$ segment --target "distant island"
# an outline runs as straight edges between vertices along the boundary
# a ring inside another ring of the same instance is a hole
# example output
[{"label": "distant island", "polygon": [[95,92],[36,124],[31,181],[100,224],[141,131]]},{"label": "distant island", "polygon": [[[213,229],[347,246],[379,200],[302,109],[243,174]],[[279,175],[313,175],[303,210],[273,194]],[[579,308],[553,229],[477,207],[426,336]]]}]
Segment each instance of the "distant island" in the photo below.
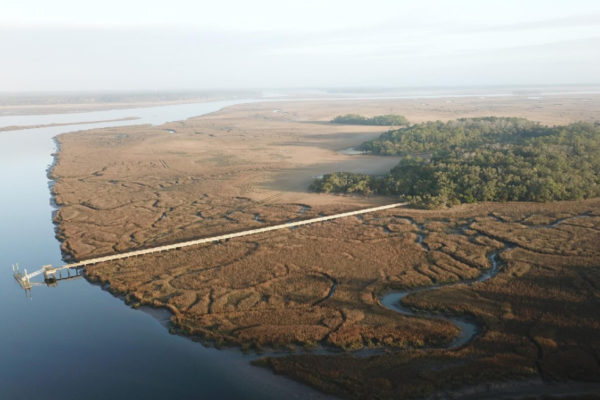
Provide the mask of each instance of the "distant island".
[{"label": "distant island", "polygon": [[343,172],[328,174],[312,182],[311,189],[318,192],[398,195],[416,206],[430,208],[483,201],[532,201],[577,200],[600,196],[600,123],[574,123],[562,126],[547,126],[521,118],[484,117],[480,118],[465,118],[447,122],[426,122],[386,132],[376,139],[361,144],[358,149],[375,154],[405,156],[401,162],[383,177]]},{"label": "distant island", "polygon": [[392,114],[375,116],[369,118],[356,114],[344,114],[336,117],[330,122],[340,124],[362,125],[381,126],[399,126],[408,125],[408,121],[405,116]]}]

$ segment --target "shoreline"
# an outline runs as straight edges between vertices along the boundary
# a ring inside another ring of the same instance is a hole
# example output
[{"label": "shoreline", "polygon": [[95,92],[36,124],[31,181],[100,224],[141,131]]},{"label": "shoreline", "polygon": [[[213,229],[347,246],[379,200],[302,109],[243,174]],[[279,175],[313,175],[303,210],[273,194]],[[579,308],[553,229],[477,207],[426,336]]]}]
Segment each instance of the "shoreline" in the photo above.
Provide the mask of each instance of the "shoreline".
[{"label": "shoreline", "polygon": [[80,122],[62,123],[41,124],[37,125],[17,125],[0,127],[0,134],[4,132],[9,132],[21,130],[36,129],[41,128],[56,127],[78,125],[82,125],[113,122],[131,121],[141,119],[138,117],[123,117],[125,118],[111,119],[107,120],[87,121]]},{"label": "shoreline", "polygon": [[[71,113],[76,114],[97,111],[120,110],[134,108],[142,108],[177,105],[231,100],[257,95],[252,92],[237,92],[239,93],[216,95],[200,95],[185,97],[183,94],[172,99],[162,99],[143,94],[138,95],[134,94],[129,96],[119,93],[113,94],[117,99],[126,97],[120,101],[96,101],[86,102],[77,100],[84,100],[89,96],[74,94],[67,94],[63,96],[56,94],[30,96],[26,94],[13,96],[0,93],[0,101],[4,101],[0,106],[0,117],[4,116],[62,114]],[[32,103],[18,102],[10,102],[10,98],[27,98],[33,97]],[[102,92],[92,93],[103,97]],[[50,101],[42,102],[43,98]],[[137,95],[139,99],[135,100]]]}]

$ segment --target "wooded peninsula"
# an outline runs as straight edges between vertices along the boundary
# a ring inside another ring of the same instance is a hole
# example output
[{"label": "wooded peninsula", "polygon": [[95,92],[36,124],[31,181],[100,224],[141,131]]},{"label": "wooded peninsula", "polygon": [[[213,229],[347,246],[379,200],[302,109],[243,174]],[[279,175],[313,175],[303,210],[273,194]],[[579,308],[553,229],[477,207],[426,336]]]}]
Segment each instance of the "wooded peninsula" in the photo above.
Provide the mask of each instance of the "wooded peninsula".
[{"label": "wooded peninsula", "polygon": [[567,125],[547,126],[521,118],[498,117],[464,118],[446,122],[425,122],[386,132],[376,139],[362,143],[357,149],[374,154],[405,156],[385,177],[343,172],[328,174],[312,182],[311,189],[318,192],[397,195],[416,206],[429,208],[484,201],[532,201],[577,200],[600,196],[600,123],[572,123]]}]

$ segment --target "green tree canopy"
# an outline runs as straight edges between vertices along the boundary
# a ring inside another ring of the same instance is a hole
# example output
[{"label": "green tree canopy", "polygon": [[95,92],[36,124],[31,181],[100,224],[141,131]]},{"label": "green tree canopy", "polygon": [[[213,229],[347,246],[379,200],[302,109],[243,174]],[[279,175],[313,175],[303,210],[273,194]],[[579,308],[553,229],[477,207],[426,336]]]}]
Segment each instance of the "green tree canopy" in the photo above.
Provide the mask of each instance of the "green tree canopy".
[{"label": "green tree canopy", "polygon": [[[524,119],[491,117],[466,119],[447,122],[429,122],[385,133],[379,138],[362,145],[377,154],[403,154],[407,156],[384,177],[378,178],[360,174],[340,173],[327,175],[313,183],[312,190],[342,193],[372,193],[396,195],[417,205],[427,207],[484,201],[533,201],[574,200],[600,196],[600,124],[576,123],[564,126],[547,127]],[[415,153],[428,153],[424,158],[412,157]]]},{"label": "green tree canopy", "polygon": [[390,126],[397,126],[408,125],[408,120],[404,116],[391,114],[386,115],[382,115],[376,116],[369,118],[356,114],[348,114],[335,117],[331,122],[334,123],[344,124],[363,125]]}]

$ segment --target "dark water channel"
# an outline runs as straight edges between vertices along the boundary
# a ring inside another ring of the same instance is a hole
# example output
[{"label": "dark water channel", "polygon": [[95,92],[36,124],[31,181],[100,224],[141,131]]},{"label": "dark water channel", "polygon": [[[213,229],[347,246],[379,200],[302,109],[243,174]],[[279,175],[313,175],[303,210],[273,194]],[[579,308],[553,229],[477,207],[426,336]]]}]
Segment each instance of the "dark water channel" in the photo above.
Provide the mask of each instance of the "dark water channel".
[{"label": "dark water channel", "polygon": [[222,351],[205,347],[180,336],[171,335],[158,319],[148,313],[131,309],[119,299],[82,279],[61,282],[55,287],[35,286],[29,295],[12,278],[11,264],[17,263],[31,271],[46,264],[61,265],[60,245],[54,235],[47,169],[53,161],[52,154],[56,149],[52,137],[63,132],[109,126],[120,126],[147,123],[158,124],[204,114],[241,101],[230,101],[122,110],[102,111],[59,116],[19,117],[0,117],[0,126],[61,122],[77,122],[137,116],[139,120],[0,132],[0,177],[4,184],[0,201],[1,222],[0,259],[0,399],[227,399],[231,398],[260,399],[326,398],[309,388],[260,368],[252,367],[249,362],[255,355],[245,355],[234,350]]},{"label": "dark water channel", "polygon": [[[467,285],[479,282],[484,282],[497,275],[500,270],[500,263],[498,260],[498,255],[500,251],[493,251],[488,257],[492,267],[485,271],[478,277],[474,279],[444,284],[436,284],[429,286],[416,288],[400,291],[395,291],[385,294],[380,300],[381,304],[386,308],[404,315],[447,320],[455,325],[459,328],[459,334],[448,344],[447,348],[454,349],[464,346],[476,337],[481,331],[481,327],[471,318],[464,316],[457,316],[440,314],[426,311],[416,310],[403,304],[402,299],[411,294],[436,290],[441,288],[462,285]],[[422,243],[423,237],[419,236],[418,243]]]}]

